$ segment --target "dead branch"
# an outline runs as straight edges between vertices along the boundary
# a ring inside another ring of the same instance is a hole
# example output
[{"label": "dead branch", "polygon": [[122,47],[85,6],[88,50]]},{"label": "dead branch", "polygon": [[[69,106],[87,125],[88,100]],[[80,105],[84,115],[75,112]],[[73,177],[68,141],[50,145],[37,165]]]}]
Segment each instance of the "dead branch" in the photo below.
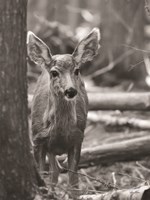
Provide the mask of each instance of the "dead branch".
[{"label": "dead branch", "polygon": [[148,93],[106,93],[88,93],[89,103],[89,110],[122,110],[120,111],[129,110],[142,110],[149,111],[150,109],[150,93],[146,92]]},{"label": "dead branch", "polygon": [[88,120],[95,123],[99,122],[100,123],[104,123],[105,125],[112,126],[125,126],[137,128],[141,129],[148,130],[150,129],[150,120],[141,119],[125,117],[118,116],[114,116],[103,114],[101,114],[97,112],[92,112],[92,111],[88,113]]},{"label": "dead branch", "polygon": [[111,62],[105,67],[101,69],[98,70],[92,74],[87,77],[89,78],[93,78],[97,76],[99,76],[105,73],[110,71],[119,63],[127,57],[131,55],[131,53],[132,55],[134,51],[132,50],[130,50],[124,53],[118,58],[115,60]]},{"label": "dead branch", "polygon": [[[150,93],[146,92],[146,93],[107,93],[88,93],[89,103],[89,110],[122,110],[120,111],[135,110],[135,111],[142,110],[149,111],[150,109]],[[28,95],[29,109],[31,108],[31,103],[33,96],[34,95]]]},{"label": "dead branch", "polygon": [[118,187],[111,184],[112,183],[107,183],[103,180],[102,179],[93,177],[81,172],[76,172],[67,168],[64,168],[64,170],[69,171],[76,174],[83,176],[87,178],[89,178],[89,180],[92,180],[98,182],[102,184],[110,190],[113,189],[118,189]]},{"label": "dead branch", "polygon": [[113,162],[126,161],[136,161],[141,159],[146,156],[149,156],[150,154],[150,136],[143,136],[143,137],[125,140],[126,141],[120,141],[118,142],[101,145],[94,147],[82,149],[81,153],[80,166],[81,167],[85,167],[92,166],[98,164],[112,164]]},{"label": "dead branch", "polygon": [[[80,162],[78,167],[81,168],[86,168],[100,164],[105,164],[110,165],[115,162],[132,161],[138,161],[144,158],[145,157],[150,155],[150,137],[148,134],[147,136],[143,136],[138,138],[127,139],[124,141],[114,142],[106,144],[101,144],[97,146],[93,147],[87,148],[82,149],[81,154]],[[67,162],[66,155],[61,155],[63,156],[58,157],[58,159],[63,169],[67,168]]]},{"label": "dead branch", "polygon": [[137,166],[138,166],[145,171],[150,172],[150,169],[144,166],[140,163],[138,161],[136,162]]},{"label": "dead branch", "polygon": [[150,187],[148,186],[142,186],[140,187],[128,189],[118,190],[114,190],[106,193],[100,194],[88,195],[84,195],[80,196],[79,200],[109,200],[113,199],[124,200],[124,199],[129,200],[148,200],[150,197]]}]

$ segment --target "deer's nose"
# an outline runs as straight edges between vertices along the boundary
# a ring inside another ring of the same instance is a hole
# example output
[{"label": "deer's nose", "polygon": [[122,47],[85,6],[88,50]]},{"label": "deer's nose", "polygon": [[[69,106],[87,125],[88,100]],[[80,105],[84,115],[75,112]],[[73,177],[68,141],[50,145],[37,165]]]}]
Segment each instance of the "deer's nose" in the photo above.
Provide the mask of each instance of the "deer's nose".
[{"label": "deer's nose", "polygon": [[76,96],[77,94],[77,90],[71,87],[72,88],[70,88],[66,90],[65,91],[65,96],[66,96],[70,99]]}]

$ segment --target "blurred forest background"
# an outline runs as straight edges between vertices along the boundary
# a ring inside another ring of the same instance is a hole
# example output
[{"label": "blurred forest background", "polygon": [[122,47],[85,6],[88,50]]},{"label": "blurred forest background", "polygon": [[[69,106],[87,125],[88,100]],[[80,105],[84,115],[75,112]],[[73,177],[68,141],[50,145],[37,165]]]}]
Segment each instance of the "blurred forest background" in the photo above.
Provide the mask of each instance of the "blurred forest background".
[{"label": "blurred forest background", "polygon": [[137,84],[145,88],[148,83],[149,69],[147,62],[149,62],[148,54],[150,33],[149,24],[150,18],[148,9],[148,1],[132,0],[123,0],[119,1],[115,0],[92,0],[94,1],[86,0],[61,0],[63,1],[55,0],[29,0],[28,5],[28,30],[31,30],[45,41],[50,47],[53,54],[72,53],[74,48],[78,41],[86,35],[95,26],[100,28],[101,34],[101,46],[99,54],[93,63],[87,63],[83,68],[83,74],[92,79],[96,85],[114,86],[122,84],[125,91],[130,85],[130,88]]},{"label": "blurred forest background", "polygon": [[[150,8],[150,0],[70,0],[28,0],[28,10],[27,27],[45,42],[50,48],[53,54],[57,54],[72,53],[77,43],[95,27],[99,27],[101,32],[100,48],[99,53],[93,62],[86,63],[82,67],[82,74],[84,77],[88,94],[92,93],[94,99],[96,93],[105,94],[114,94],[122,92],[116,104],[123,101],[123,94],[135,92],[149,92],[150,86],[150,15],[149,6]],[[150,140],[149,132],[150,128],[149,121],[150,114],[140,109],[136,103],[136,99],[141,99],[147,103],[147,96],[136,97],[136,93],[133,99],[127,97],[127,102],[133,100],[132,104],[135,108],[127,109],[125,104],[122,110],[111,108],[111,104],[108,110],[102,111],[94,109],[96,111],[89,111],[88,120],[83,147],[84,152],[81,158],[81,164],[80,168],[84,166],[86,170],[81,169],[82,174],[88,174],[94,177],[100,177],[100,180],[115,184],[115,180],[120,188],[128,188],[142,184],[150,179],[150,160],[148,155]],[[85,190],[92,191],[110,189],[108,185],[88,179],[88,177],[80,176],[80,187]],[[29,60],[28,69],[29,95],[33,94],[35,85],[38,77],[41,72],[40,67],[36,66]],[[91,157],[85,153],[87,147],[91,147]],[[62,173],[61,184],[65,184],[66,177]],[[98,157],[94,148],[100,146]],[[149,105],[149,95],[148,97],[148,107]],[[129,162],[121,162],[123,161],[131,161]]]}]

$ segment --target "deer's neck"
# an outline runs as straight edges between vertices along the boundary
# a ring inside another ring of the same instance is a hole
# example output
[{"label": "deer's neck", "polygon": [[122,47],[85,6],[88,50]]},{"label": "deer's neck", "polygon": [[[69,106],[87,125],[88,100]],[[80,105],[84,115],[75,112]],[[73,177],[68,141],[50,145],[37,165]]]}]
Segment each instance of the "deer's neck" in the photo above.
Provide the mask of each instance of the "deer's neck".
[{"label": "deer's neck", "polygon": [[49,102],[49,109],[48,114],[49,112],[49,118],[50,122],[51,122],[56,126],[60,128],[65,128],[69,125],[77,124],[76,123],[77,119],[76,118],[76,101],[68,101],[63,98],[65,97],[50,95]]}]

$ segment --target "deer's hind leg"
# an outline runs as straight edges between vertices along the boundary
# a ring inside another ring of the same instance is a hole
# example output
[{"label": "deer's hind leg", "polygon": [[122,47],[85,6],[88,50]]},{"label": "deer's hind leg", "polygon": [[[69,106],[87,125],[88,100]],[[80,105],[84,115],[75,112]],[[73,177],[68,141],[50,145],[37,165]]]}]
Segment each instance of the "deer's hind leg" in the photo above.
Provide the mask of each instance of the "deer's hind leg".
[{"label": "deer's hind leg", "polygon": [[34,152],[35,159],[37,163],[40,173],[41,172],[45,171],[45,162],[46,154],[46,150],[44,146],[45,145],[39,145],[35,147]]}]

